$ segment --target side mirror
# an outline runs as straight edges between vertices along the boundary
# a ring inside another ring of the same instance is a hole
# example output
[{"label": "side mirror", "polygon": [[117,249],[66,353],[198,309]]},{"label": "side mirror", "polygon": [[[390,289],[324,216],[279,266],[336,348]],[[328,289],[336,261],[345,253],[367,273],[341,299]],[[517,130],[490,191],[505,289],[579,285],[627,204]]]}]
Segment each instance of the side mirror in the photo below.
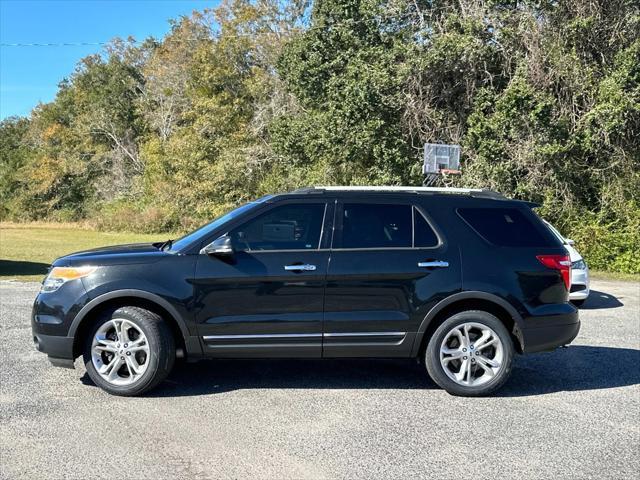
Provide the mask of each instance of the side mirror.
[{"label": "side mirror", "polygon": [[232,240],[230,236],[225,234],[204,247],[200,251],[201,254],[224,257],[228,257],[234,255],[234,250],[232,244]]},{"label": "side mirror", "polygon": [[567,244],[571,246],[574,246],[575,245],[575,241],[571,239],[566,239]]}]

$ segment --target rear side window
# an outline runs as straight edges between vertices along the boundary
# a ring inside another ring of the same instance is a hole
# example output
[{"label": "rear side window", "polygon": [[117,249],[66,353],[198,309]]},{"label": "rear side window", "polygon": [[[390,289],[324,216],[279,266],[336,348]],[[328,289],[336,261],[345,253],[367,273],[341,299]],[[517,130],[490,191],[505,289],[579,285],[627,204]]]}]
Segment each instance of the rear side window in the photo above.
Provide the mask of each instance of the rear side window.
[{"label": "rear side window", "polygon": [[438,237],[422,214],[414,206],[395,204],[344,204],[343,211],[342,248],[400,248],[423,247],[436,247],[439,243]]},{"label": "rear side window", "polygon": [[437,246],[439,242],[438,237],[425,218],[418,209],[414,208],[414,247],[433,247]]},{"label": "rear side window", "polygon": [[463,208],[458,210],[459,215],[479,234],[487,241],[497,246],[514,247],[545,247],[554,245],[550,238],[541,231],[530,218],[518,209],[512,208]]},{"label": "rear side window", "polygon": [[403,247],[410,248],[412,244],[412,207],[408,205],[378,204],[344,204],[343,217],[342,248],[394,248]]}]

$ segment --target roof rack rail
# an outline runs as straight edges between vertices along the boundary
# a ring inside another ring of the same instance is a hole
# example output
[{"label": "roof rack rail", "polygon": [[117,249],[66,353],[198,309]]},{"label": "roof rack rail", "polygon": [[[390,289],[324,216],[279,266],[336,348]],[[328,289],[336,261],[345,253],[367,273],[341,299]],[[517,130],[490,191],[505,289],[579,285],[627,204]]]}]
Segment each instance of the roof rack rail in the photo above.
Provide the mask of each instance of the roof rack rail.
[{"label": "roof rack rail", "polygon": [[306,187],[295,190],[295,193],[319,193],[327,191],[351,191],[374,192],[396,192],[419,193],[434,193],[457,194],[463,194],[480,197],[499,199],[506,199],[508,198],[498,192],[486,189],[461,188],[449,187],[395,186],[315,186],[311,187]]}]

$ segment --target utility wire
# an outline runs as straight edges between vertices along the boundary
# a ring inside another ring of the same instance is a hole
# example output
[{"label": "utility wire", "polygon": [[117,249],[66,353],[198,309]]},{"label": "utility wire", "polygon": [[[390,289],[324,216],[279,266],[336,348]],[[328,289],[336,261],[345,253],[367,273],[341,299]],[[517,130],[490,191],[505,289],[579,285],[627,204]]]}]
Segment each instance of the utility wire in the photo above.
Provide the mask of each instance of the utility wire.
[{"label": "utility wire", "polygon": [[107,45],[107,42],[67,42],[63,43],[0,43],[0,47],[50,47],[73,46],[98,46]]},{"label": "utility wire", "polygon": [[[71,42],[49,43],[0,43],[0,47],[55,47],[78,46],[107,46],[113,42]],[[335,22],[325,22],[321,24],[314,24],[306,28],[302,28],[298,31],[304,34],[304,32],[364,23],[370,23],[376,20],[381,20],[374,18],[364,18],[360,19],[351,19]],[[256,37],[264,35],[279,35],[287,32],[271,31],[248,32],[244,33],[239,32],[231,33],[226,33],[218,31],[213,33],[211,40],[222,37],[228,38],[231,37]],[[142,44],[145,40],[137,40],[121,39],[123,42],[133,44]],[[437,11],[443,11],[449,9],[446,7],[434,7],[428,13],[433,14]],[[157,39],[150,37],[153,40],[162,41],[165,39]],[[404,20],[400,17],[395,20]],[[182,40],[186,42],[192,40]]]}]

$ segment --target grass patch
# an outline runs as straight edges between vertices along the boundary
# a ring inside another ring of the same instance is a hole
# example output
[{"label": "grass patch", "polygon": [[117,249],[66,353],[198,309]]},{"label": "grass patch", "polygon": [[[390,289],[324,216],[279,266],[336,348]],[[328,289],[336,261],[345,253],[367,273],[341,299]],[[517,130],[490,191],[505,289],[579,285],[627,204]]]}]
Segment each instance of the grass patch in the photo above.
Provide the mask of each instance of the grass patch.
[{"label": "grass patch", "polygon": [[640,282],[640,274],[623,273],[615,272],[608,272],[604,271],[590,270],[590,275],[591,279],[602,280],[619,281]]},{"label": "grass patch", "polygon": [[121,244],[163,240],[176,237],[169,234],[148,234],[100,232],[88,228],[84,225],[64,224],[49,224],[43,223],[25,224],[9,223],[1,222],[0,227],[0,280],[41,281],[52,261],[61,256],[74,252],[103,246]]}]

